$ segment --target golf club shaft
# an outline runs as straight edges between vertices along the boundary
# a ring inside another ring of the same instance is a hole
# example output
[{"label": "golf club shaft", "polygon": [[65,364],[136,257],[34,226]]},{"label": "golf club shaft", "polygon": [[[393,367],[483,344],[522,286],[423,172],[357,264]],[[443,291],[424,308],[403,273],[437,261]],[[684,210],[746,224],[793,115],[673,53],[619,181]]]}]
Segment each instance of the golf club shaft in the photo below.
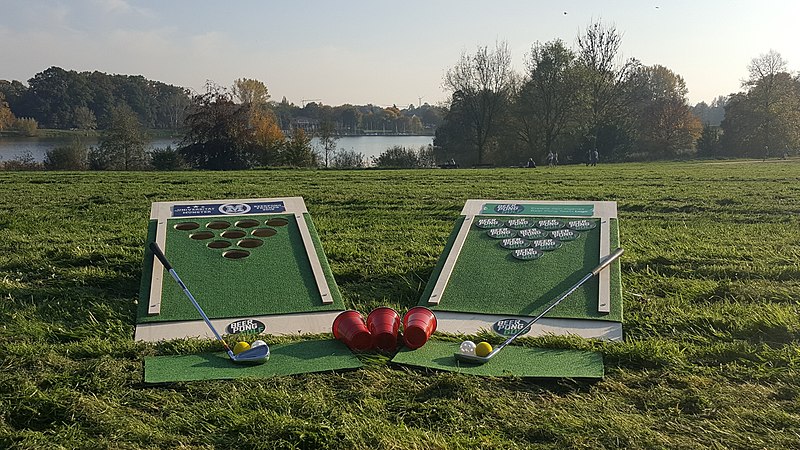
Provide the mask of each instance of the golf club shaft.
[{"label": "golf club shaft", "polygon": [[191,293],[168,261],[160,248],[156,242],[152,242],[150,245],[150,249],[156,257],[168,271],[173,278],[178,284],[200,314],[207,325],[211,330],[218,341],[222,343],[229,355],[233,358],[233,352],[214,327],[209,319]]},{"label": "golf club shaft", "polygon": [[492,353],[495,353],[513,341],[518,337],[526,333],[530,330],[531,326],[544,316],[554,308],[562,301],[576,291],[582,285],[594,276],[598,274],[620,256],[624,253],[622,248],[618,248],[599,263],[599,264],[553,302],[542,312],[528,323],[521,329],[496,348]]}]

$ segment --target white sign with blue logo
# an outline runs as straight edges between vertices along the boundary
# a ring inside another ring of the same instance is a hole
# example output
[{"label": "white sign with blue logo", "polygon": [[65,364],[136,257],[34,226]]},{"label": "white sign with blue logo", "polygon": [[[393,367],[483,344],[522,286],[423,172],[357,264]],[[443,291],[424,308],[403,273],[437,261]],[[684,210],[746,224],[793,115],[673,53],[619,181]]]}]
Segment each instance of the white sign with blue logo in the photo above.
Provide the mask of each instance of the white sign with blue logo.
[{"label": "white sign with blue logo", "polygon": [[281,213],[286,211],[286,207],[283,201],[272,201],[274,202],[234,203],[200,204],[182,205],[174,205],[172,208],[172,217],[191,217],[206,216],[229,215],[264,214]]}]

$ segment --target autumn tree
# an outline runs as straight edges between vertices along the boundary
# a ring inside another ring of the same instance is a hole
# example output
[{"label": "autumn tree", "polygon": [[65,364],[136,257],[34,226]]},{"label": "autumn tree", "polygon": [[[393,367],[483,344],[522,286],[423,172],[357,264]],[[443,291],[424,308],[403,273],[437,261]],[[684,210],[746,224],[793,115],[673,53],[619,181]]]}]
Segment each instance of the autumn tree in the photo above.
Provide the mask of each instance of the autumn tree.
[{"label": "autumn tree", "polygon": [[721,125],[722,130],[721,145],[723,151],[728,155],[758,157],[764,158],[785,153],[788,149],[800,146],[800,78],[792,76],[787,70],[787,64],[778,52],[772,51],[753,59],[748,67],[750,77],[742,85],[748,90],[731,96],[725,108],[725,118]]},{"label": "autumn tree", "polygon": [[[613,155],[618,139],[614,136],[620,134],[614,130],[624,127],[630,101],[627,91],[628,82],[630,77],[639,63],[634,58],[621,62],[620,51],[622,36],[613,25],[606,25],[598,22],[589,25],[577,39],[578,49],[578,58],[583,70],[583,83],[586,95],[586,106],[588,113],[588,119],[585,125],[589,146],[597,148],[601,154]],[[604,132],[608,137],[601,139]]]},{"label": "autumn tree", "polygon": [[252,119],[252,137],[259,164],[265,166],[279,165],[280,161],[280,155],[286,143],[286,139],[278,124],[274,115],[269,111],[261,111],[255,113]]},{"label": "autumn tree", "polygon": [[15,118],[7,102],[6,103],[5,95],[0,91],[0,131],[10,127],[14,124]]},{"label": "autumn tree", "polygon": [[575,53],[564,45],[563,41],[556,40],[544,44],[537,42],[533,45],[525,62],[527,71],[517,98],[515,113],[517,135],[527,145],[530,158],[551,152],[558,140],[569,130],[568,126],[577,124],[581,103],[581,82]]},{"label": "autumn tree", "polygon": [[135,113],[126,106],[119,106],[111,112],[111,126],[101,134],[98,147],[89,152],[90,168],[98,170],[141,170],[147,167],[149,158],[146,151],[149,141],[139,122]]},{"label": "autumn tree", "polygon": [[655,65],[653,66],[638,66],[631,78],[633,103],[631,107],[634,113],[638,151],[653,159],[658,159],[675,157],[682,151],[694,149],[695,142],[701,135],[702,125],[699,119],[692,112],[687,99],[688,91],[684,79],[664,66]]},{"label": "autumn tree", "polygon": [[240,103],[252,106],[258,109],[265,107],[267,105],[270,98],[269,92],[266,85],[261,81],[253,79],[241,78],[234,81],[233,88],[233,95]]},{"label": "autumn tree", "polygon": [[702,101],[698,103],[692,108],[692,112],[700,119],[703,124],[718,127],[724,118],[725,112],[725,106],[727,102],[727,96],[718,96],[709,104]]},{"label": "autumn tree", "polygon": [[226,89],[208,82],[205,93],[195,95],[192,99],[192,104],[186,119],[186,132],[180,146],[180,151],[185,160],[192,166],[200,169],[221,170],[243,169],[252,167],[259,161],[252,145],[251,110],[245,105],[235,103],[231,94]]},{"label": "autumn tree", "polygon": [[327,119],[321,122],[316,134],[319,140],[319,144],[321,147],[321,155],[323,159],[324,167],[328,168],[336,149],[336,145],[338,138],[336,133],[335,124],[329,119]]},{"label": "autumn tree", "polygon": [[506,42],[498,42],[493,50],[486,46],[478,48],[474,54],[463,53],[455,66],[448,70],[444,78],[443,86],[451,95],[451,103],[459,108],[459,115],[468,133],[466,137],[474,152],[474,159],[478,165],[484,163],[488,145],[498,134],[502,120],[501,115],[506,112],[513,90],[515,77],[511,67],[511,55]]},{"label": "autumn tree", "polygon": [[79,106],[74,109],[72,123],[75,128],[82,130],[93,130],[97,128],[97,122],[96,117],[92,110],[85,106]]},{"label": "autumn tree", "polygon": [[760,126],[761,120],[756,111],[758,107],[757,102],[745,93],[741,92],[730,96],[725,108],[725,117],[721,124],[722,135],[720,141],[721,153],[725,156],[763,156]]},{"label": "autumn tree", "polygon": [[700,136],[697,141],[697,150],[698,156],[705,157],[715,157],[720,155],[721,130],[719,126],[711,125],[707,123],[703,125],[703,129]]},{"label": "autumn tree", "polygon": [[74,139],[70,144],[56,147],[47,151],[43,163],[44,168],[48,170],[86,170],[88,167],[88,147],[78,139]]},{"label": "autumn tree", "polygon": [[756,112],[759,116],[761,137],[765,158],[770,156],[775,146],[779,146],[774,135],[783,131],[784,124],[781,117],[787,112],[787,105],[791,100],[787,97],[791,95],[793,80],[787,72],[787,63],[778,52],[772,50],[753,59],[748,66],[749,77],[742,85],[750,89],[748,95],[755,100]]},{"label": "autumn tree", "polygon": [[311,139],[300,127],[293,130],[292,136],[287,141],[281,155],[281,161],[284,165],[296,167],[316,167],[319,162],[318,156],[313,150],[311,143]]}]

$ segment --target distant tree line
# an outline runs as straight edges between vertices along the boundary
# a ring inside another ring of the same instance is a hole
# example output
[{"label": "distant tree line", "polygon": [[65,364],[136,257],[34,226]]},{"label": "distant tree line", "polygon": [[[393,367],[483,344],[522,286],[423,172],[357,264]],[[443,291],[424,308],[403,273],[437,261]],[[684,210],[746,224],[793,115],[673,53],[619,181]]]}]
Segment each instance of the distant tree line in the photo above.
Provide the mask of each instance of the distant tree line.
[{"label": "distant tree line", "polygon": [[[136,116],[142,127],[153,129],[176,129],[183,126],[192,95],[188,89],[146,79],[142,76],[111,75],[100,72],[80,72],[52,67],[37,74],[27,82],[0,80],[0,102],[4,101],[5,108],[0,104],[0,114],[11,114],[16,118],[29,118],[35,120],[40,128],[65,129],[105,129],[111,126],[113,108],[127,106]],[[318,100],[305,102],[301,107],[289,102],[284,98],[279,102],[269,102],[280,129],[286,131],[301,127],[312,134],[328,122],[337,135],[392,134],[431,134],[441,122],[446,110],[440,106],[433,106],[426,103],[401,109],[396,106],[354,105],[327,106]],[[11,126],[5,116],[0,115],[0,131]]]},{"label": "distant tree line", "polygon": [[323,126],[317,135],[323,145],[322,149],[311,145],[311,135],[302,127],[296,127],[286,133],[279,127],[267,87],[261,81],[243,78],[235,81],[230,89],[208,82],[204,93],[192,95],[185,111],[183,138],[177,147],[148,150],[149,139],[136,113],[126,104],[111,108],[108,126],[101,131],[98,146],[89,148],[78,138],[69,144],[49,150],[41,164],[25,157],[3,163],[3,168],[11,170],[34,170],[38,169],[61,170],[176,170],[188,168],[211,170],[247,169],[257,167],[311,167],[362,168],[369,165],[391,168],[416,168],[433,166],[432,147],[423,147],[416,151],[394,146],[372,161],[366,161],[364,155],[351,151],[336,151],[335,128]]},{"label": "distant tree line", "polygon": [[446,107],[430,105],[426,103],[417,106],[410,104],[402,109],[394,105],[387,107],[372,105],[354,105],[348,104],[332,106],[313,101],[300,106],[288,102],[285,97],[281,101],[271,103],[271,107],[282,130],[290,130],[296,128],[302,128],[308,132],[315,132],[328,123],[338,136],[357,135],[421,135],[432,134],[441,123],[446,112]]},{"label": "distant tree line", "polygon": [[[2,163],[5,169],[173,170],[187,168],[219,170],[277,166],[355,168],[371,166],[419,168],[440,165],[520,165],[530,159],[543,163],[550,154],[557,154],[559,162],[585,162],[596,150],[602,161],[647,160],[693,157],[770,157],[795,154],[800,146],[800,75],[793,75],[778,52],[771,51],[752,60],[742,91],[690,107],[683,78],[662,65],[645,66],[633,58],[623,60],[620,54],[621,36],[613,26],[596,23],[585,28],[573,49],[560,40],[534,43],[526,56],[524,73],[513,72],[508,47],[502,41],[493,48],[479,47],[474,54],[465,53],[446,73],[442,85],[451,96],[447,107],[422,104],[405,108],[349,105],[329,106],[314,100],[300,106],[272,100],[264,82],[241,77],[229,89],[209,82],[201,93],[135,76],[68,71],[54,66],[28,80],[28,84],[0,80],[0,133],[10,129],[22,135],[34,135],[39,127],[97,129],[101,133],[98,146],[90,149],[80,141],[49,151],[42,166],[27,158]],[[417,149],[393,147],[367,162],[362,154],[336,149],[336,141],[342,135],[434,133],[434,146]],[[149,150],[146,128],[180,129],[183,137],[177,148]]]},{"label": "distant tree line", "polygon": [[623,60],[620,54],[621,34],[612,26],[594,22],[577,37],[577,47],[571,48],[560,40],[534,44],[526,57],[524,74],[512,71],[510,53],[505,43],[499,42],[494,48],[480,47],[472,54],[464,53],[444,77],[443,85],[450,95],[449,109],[434,139],[436,159],[440,161],[455,159],[462,165],[517,165],[530,158],[543,163],[549,154],[557,154],[561,162],[584,162],[595,149],[604,161],[648,160],[705,156],[710,157],[780,155],[782,151],[800,147],[800,79],[786,71],[786,63],[774,52],[754,59],[750,67],[750,78],[743,86],[747,91],[716,98],[710,105],[702,103],[690,107],[687,98],[688,91],[682,77],[662,65],[645,66],[633,58]]},{"label": "distant tree line", "polygon": [[0,92],[5,98],[14,116],[30,118],[36,121],[41,128],[64,129],[105,129],[111,126],[114,108],[129,107],[142,127],[158,129],[178,128],[182,125],[190,99],[188,89],[146,79],[142,76],[111,75],[100,72],[80,72],[52,67],[29,79],[26,85],[18,81],[0,80]]}]

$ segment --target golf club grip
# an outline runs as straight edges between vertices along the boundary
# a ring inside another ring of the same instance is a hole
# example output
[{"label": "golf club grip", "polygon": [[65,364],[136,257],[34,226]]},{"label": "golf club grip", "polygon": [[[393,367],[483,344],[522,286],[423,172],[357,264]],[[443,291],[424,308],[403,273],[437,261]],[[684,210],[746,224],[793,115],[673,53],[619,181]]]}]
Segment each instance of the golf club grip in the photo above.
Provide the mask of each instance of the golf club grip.
[{"label": "golf club grip", "polygon": [[155,241],[150,243],[149,247],[153,253],[156,257],[167,270],[172,270],[171,264],[167,260],[165,256],[160,248]]},{"label": "golf club grip", "polygon": [[595,276],[609,265],[620,256],[625,252],[622,248],[618,248],[610,254],[595,268],[592,271],[593,276]]}]

